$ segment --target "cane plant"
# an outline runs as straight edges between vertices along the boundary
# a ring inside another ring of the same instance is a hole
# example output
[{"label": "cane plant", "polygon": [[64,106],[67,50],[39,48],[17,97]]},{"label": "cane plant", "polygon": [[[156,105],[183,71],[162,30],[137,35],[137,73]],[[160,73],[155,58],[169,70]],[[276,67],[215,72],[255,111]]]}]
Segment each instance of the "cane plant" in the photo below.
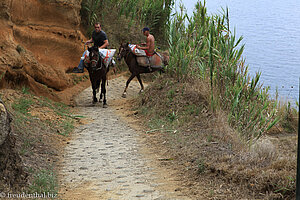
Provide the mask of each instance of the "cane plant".
[{"label": "cane plant", "polygon": [[200,78],[200,80],[209,80],[211,93],[211,110],[222,109],[228,113],[228,120],[231,125],[236,128],[244,139],[251,144],[258,139],[280,120],[276,115],[277,111],[276,106],[276,102],[269,99],[268,88],[263,89],[259,81],[261,74],[259,72],[252,78],[248,73],[248,65],[245,65],[245,60],[241,57],[244,50],[244,44],[241,44],[243,37],[237,38],[235,32],[230,30],[229,17],[229,8],[223,9],[221,14],[208,16],[204,1],[203,3],[199,1],[196,5],[192,17],[187,17],[182,5],[179,12],[176,13],[170,21],[169,38],[169,43],[170,63],[168,67],[168,72],[171,76],[175,76],[180,81],[184,80],[188,77],[192,76]]}]

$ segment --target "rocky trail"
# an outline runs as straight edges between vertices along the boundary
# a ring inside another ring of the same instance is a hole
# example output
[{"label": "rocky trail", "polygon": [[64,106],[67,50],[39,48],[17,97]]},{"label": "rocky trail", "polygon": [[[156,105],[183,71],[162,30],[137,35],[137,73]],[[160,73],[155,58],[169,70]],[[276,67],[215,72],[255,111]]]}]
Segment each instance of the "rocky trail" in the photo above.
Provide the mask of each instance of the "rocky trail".
[{"label": "rocky trail", "polygon": [[[98,199],[102,200],[115,199],[124,199],[128,200],[141,199],[160,199],[164,200],[171,199],[190,199],[177,190],[180,180],[171,174],[175,173],[162,168],[156,164],[157,159],[146,146],[141,138],[140,134],[145,134],[134,129],[121,117],[115,112],[121,112],[116,106],[126,103],[128,100],[120,100],[126,79],[122,76],[109,81],[107,92],[108,108],[102,108],[102,103],[92,104],[92,89],[88,88],[79,95],[76,100],[78,108],[78,115],[84,116],[83,123],[77,127],[72,138],[65,149],[64,158],[61,164],[60,180],[61,184],[60,194],[62,199]],[[140,87],[137,81],[132,81],[128,90],[127,99],[129,99],[138,94]]]}]

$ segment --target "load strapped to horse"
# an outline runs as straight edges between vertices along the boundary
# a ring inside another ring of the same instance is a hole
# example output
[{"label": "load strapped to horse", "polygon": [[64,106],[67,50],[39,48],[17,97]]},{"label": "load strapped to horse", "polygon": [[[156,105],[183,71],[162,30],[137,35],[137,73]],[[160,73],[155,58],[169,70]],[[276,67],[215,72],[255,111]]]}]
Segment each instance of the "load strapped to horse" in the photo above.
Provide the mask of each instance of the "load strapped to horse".
[{"label": "load strapped to horse", "polygon": [[[114,65],[114,62],[113,57],[116,51],[116,49],[99,49],[99,54],[103,63],[106,68],[110,67],[108,66],[112,64]],[[89,56],[90,51],[88,50],[92,48],[88,47],[88,49],[85,53],[83,57],[81,57],[81,60],[83,60],[85,65],[85,66],[90,62],[89,57]]]},{"label": "load strapped to horse", "polygon": [[107,74],[109,70],[109,66],[113,60],[113,56],[117,50],[113,49],[98,49],[98,47],[94,46],[88,48],[88,49],[82,58],[83,62],[89,73],[89,75],[93,91],[93,103],[95,103],[99,100],[95,97],[99,90],[100,84],[101,81],[101,87],[100,100],[101,102],[103,96],[103,107],[107,107],[106,98],[106,88]]},{"label": "load strapped to horse", "polygon": [[163,63],[164,59],[159,53],[155,51],[154,54],[149,54],[144,50],[139,49],[135,46],[138,46],[133,44],[128,44],[128,46],[131,50],[131,51],[136,57],[137,63],[141,66],[145,67],[149,67],[150,71],[152,68],[157,69],[163,69],[163,65],[166,63]]}]

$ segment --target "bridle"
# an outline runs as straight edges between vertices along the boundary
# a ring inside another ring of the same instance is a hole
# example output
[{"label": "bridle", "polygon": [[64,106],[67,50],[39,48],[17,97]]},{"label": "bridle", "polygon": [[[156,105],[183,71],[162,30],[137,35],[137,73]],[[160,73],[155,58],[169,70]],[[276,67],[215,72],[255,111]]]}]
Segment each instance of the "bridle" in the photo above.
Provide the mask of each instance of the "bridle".
[{"label": "bridle", "polygon": [[[130,50],[125,47],[125,49],[122,45],[121,49],[122,47],[122,51],[119,51],[118,55],[121,60],[123,58],[123,56],[126,61],[128,57],[130,52],[129,53]],[[124,53],[120,54],[122,53],[120,52],[126,52]]]},{"label": "bridle", "polygon": [[96,62],[96,65],[98,63],[100,56],[98,54],[98,59],[97,60],[95,59],[90,60],[90,62]]},{"label": "bridle", "polygon": [[[90,54],[93,53],[93,54],[96,53],[97,55],[97,59],[92,59],[91,58],[90,63],[95,62],[96,63],[94,68],[93,66],[92,68],[95,72],[96,71],[102,69],[103,65],[102,66],[102,62],[100,62],[100,66],[101,67],[97,68],[99,60],[100,60],[100,55],[98,51],[98,47],[96,51],[97,52],[90,52]],[[94,55],[93,58],[95,57]]]}]

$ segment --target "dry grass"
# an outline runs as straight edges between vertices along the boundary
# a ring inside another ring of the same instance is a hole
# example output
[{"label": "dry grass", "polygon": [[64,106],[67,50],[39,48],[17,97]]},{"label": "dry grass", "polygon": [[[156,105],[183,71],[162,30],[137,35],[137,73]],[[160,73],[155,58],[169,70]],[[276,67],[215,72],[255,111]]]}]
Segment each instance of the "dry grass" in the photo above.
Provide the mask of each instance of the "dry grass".
[{"label": "dry grass", "polygon": [[[0,92],[1,98],[10,112],[13,119],[12,124],[12,135],[14,139],[14,148],[18,155],[22,160],[19,164],[28,176],[29,177],[24,177],[23,182],[17,183],[12,186],[7,185],[3,185],[2,191],[7,192],[28,192],[32,193],[39,192],[41,188],[44,192],[48,191],[44,186],[52,188],[51,192],[55,193],[54,189],[58,187],[55,177],[55,172],[62,148],[68,139],[67,134],[72,131],[72,123],[73,119],[68,116],[66,116],[71,114],[68,108],[59,103],[56,103],[42,97],[38,97],[31,94],[25,89],[22,91],[6,89],[2,89]],[[18,171],[10,173],[19,173]],[[42,183],[44,185],[38,185]]]},{"label": "dry grass", "polygon": [[169,78],[165,76],[161,76],[154,82],[136,102],[135,107],[139,110],[139,114],[147,118],[148,134],[152,134],[154,139],[161,142],[153,142],[159,145],[162,143],[169,157],[173,158],[178,168],[186,174],[187,180],[196,184],[203,184],[210,188],[218,187],[223,184],[222,189],[210,192],[211,198],[218,198],[222,199],[222,192],[228,195],[228,199],[238,199],[242,198],[251,199],[293,199],[295,194],[296,152],[296,143],[294,134],[269,135],[261,138],[250,148],[227,123],[227,115],[222,111],[218,111],[214,113],[210,112],[210,106],[208,102],[209,90],[206,83],[197,82],[196,80],[190,80],[183,83]]}]

